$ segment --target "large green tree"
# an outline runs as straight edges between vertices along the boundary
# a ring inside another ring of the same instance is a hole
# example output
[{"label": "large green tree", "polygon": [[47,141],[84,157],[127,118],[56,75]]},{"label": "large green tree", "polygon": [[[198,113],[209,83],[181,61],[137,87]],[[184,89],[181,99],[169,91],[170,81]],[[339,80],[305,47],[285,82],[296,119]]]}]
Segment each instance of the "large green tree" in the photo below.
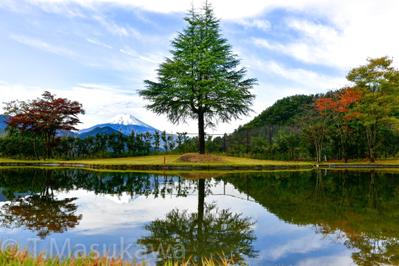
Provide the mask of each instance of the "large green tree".
[{"label": "large green tree", "polygon": [[375,150],[378,139],[378,132],[382,125],[398,125],[397,113],[399,105],[399,71],[392,66],[392,59],[385,57],[368,59],[368,64],[353,69],[347,74],[347,79],[355,84],[355,87],[362,91],[362,98],[357,109],[359,113],[359,120],[364,127],[367,139],[368,155],[371,162],[375,162]]},{"label": "large green tree", "polygon": [[139,91],[140,95],[149,101],[147,108],[158,114],[166,114],[169,120],[173,123],[185,122],[189,118],[198,120],[199,150],[201,154],[205,153],[205,127],[214,126],[217,121],[227,122],[240,116],[248,114],[254,96],[250,91],[257,80],[250,78],[246,78],[246,69],[239,66],[239,60],[226,39],[222,37],[219,22],[214,16],[212,8],[207,4],[198,12],[193,9],[185,19],[187,26],[172,42],[171,58],[167,58],[165,62],[161,64],[158,70],[158,81],[145,80],[146,88]]}]

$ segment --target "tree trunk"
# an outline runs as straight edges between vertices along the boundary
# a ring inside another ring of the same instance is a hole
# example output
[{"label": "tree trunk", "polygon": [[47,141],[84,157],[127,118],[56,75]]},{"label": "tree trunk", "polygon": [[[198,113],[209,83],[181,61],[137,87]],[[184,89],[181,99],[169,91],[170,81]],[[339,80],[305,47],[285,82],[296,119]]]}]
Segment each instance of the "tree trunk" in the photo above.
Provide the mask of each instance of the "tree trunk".
[{"label": "tree trunk", "polygon": [[39,161],[39,158],[36,147],[36,136],[34,136],[34,137],[33,141],[34,139],[33,145],[34,155],[37,161],[38,159]]},{"label": "tree trunk", "polygon": [[203,240],[203,221],[204,217],[205,199],[205,179],[199,179],[198,182],[198,228],[198,240],[200,244]]},{"label": "tree trunk", "polygon": [[45,139],[46,153],[47,159],[50,159],[51,155],[51,137],[50,133],[47,133]]},{"label": "tree trunk", "polygon": [[246,129],[246,154],[249,154],[249,148],[250,144],[249,137],[249,129]]},{"label": "tree trunk", "polygon": [[205,122],[204,115],[203,113],[199,113],[198,116],[198,123],[199,141],[199,153],[201,154],[205,154]]},{"label": "tree trunk", "polygon": [[376,134],[375,130],[375,126],[371,126],[373,127],[367,127],[366,130],[366,134],[368,145],[369,161],[373,163],[375,162],[375,152],[374,150]]},{"label": "tree trunk", "polygon": [[316,155],[316,162],[319,163],[321,162],[321,146],[317,139],[315,141],[314,139],[314,144]]}]

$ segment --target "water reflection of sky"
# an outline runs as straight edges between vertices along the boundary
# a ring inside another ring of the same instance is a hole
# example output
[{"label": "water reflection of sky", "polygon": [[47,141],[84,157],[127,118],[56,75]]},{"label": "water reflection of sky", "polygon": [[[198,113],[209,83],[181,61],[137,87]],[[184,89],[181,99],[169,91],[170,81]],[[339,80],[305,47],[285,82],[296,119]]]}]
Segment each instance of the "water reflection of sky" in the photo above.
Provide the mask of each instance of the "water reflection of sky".
[{"label": "water reflection of sky", "polygon": [[[127,250],[130,255],[138,256],[142,250],[136,243],[137,239],[149,233],[143,227],[156,219],[165,217],[167,213],[176,208],[183,210],[186,209],[190,212],[196,212],[198,204],[196,193],[182,197],[166,194],[165,198],[150,196],[131,195],[124,193],[119,196],[105,195],[97,195],[93,192],[82,190],[72,190],[74,191],[56,193],[57,199],[76,197],[76,203],[78,207],[76,214],[84,215],[78,226],[63,233],[52,233],[43,240],[39,240],[35,233],[21,228],[14,229],[0,228],[0,239],[4,245],[11,240],[23,247],[29,246],[33,251],[33,243],[37,243],[37,250],[49,251],[53,254],[63,250],[68,251],[70,246],[74,252],[86,250],[93,247],[103,253],[120,255],[122,250]],[[315,232],[314,226],[299,226],[284,222],[251,199],[248,200],[246,194],[240,194],[233,186],[228,184],[224,187],[223,183],[218,183],[211,188],[212,194],[206,196],[205,203],[215,203],[218,209],[228,209],[236,213],[242,213],[244,217],[250,217],[256,222],[254,226],[257,239],[254,243],[254,247],[258,252],[258,256],[250,261],[250,265],[352,265],[351,252],[335,235],[325,236]],[[152,261],[153,257],[147,257],[145,261]]]}]

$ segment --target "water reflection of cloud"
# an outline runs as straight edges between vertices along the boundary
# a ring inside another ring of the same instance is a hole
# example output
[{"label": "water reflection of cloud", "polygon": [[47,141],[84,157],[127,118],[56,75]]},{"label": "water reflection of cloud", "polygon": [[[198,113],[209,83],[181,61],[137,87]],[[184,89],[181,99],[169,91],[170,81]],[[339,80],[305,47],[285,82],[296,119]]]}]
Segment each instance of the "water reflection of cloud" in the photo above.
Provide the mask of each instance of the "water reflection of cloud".
[{"label": "water reflection of cloud", "polygon": [[327,265],[348,265],[348,263],[344,264],[337,263],[340,261],[347,261],[352,262],[351,255],[351,251],[339,243],[328,240],[319,235],[315,235],[313,230],[300,231],[302,232],[291,234],[284,234],[280,236],[272,236],[259,239],[259,244],[262,248],[256,261],[255,265],[300,265],[302,262],[305,265],[325,265],[323,262],[323,258],[327,259],[332,263]]},{"label": "water reflection of cloud", "polygon": [[305,259],[302,261],[298,262],[297,266],[317,266],[321,265],[328,266],[335,266],[340,265],[338,266],[355,265],[350,257],[350,254],[346,254],[349,252],[344,252],[341,254],[335,254],[332,256],[325,256],[314,258],[309,258]]},{"label": "water reflection of cloud", "polygon": [[[267,211],[264,207],[237,190],[231,185],[220,182],[211,187],[211,193],[206,195],[205,202],[210,203],[215,203],[218,209],[229,209],[234,213],[242,213],[242,217],[249,217],[256,222],[254,226],[257,239],[254,243],[254,248],[259,251],[258,257],[250,260],[249,265],[285,264],[304,265],[346,265],[351,263],[351,251],[346,248],[342,242],[338,242],[316,233],[313,227],[286,223],[272,213]],[[84,215],[78,226],[62,234],[54,234],[49,236],[60,243],[66,239],[71,239],[73,243],[81,243],[87,246],[96,243],[111,245],[120,243],[121,236],[129,243],[136,243],[137,239],[148,233],[145,229],[145,225],[157,219],[163,219],[172,209],[188,210],[188,212],[197,212],[197,193],[190,193],[185,197],[177,197],[174,189],[171,194],[166,193],[165,197],[160,196],[156,198],[151,194],[147,196],[143,195],[132,195],[124,192],[119,195],[100,194],[80,189],[67,192],[63,191],[55,194],[58,199],[72,197],[77,197],[78,213]],[[14,237],[23,247],[26,239],[36,235],[22,228],[12,230],[0,228],[1,237]],[[49,239],[40,242],[40,249],[46,250],[49,244]]]},{"label": "water reflection of cloud", "polygon": [[118,196],[104,195],[97,195],[93,192],[82,190],[78,190],[65,193],[59,193],[58,197],[67,197],[69,193],[78,197],[77,203],[79,206],[79,211],[84,215],[79,227],[73,231],[88,235],[101,234],[112,232],[123,228],[140,226],[144,224],[165,216],[167,212],[175,208],[184,209],[189,209],[190,212],[195,211],[196,205],[196,197],[192,196],[184,198],[184,201],[178,200],[174,197],[156,198],[143,196],[139,196],[132,199],[126,192]]},{"label": "water reflection of cloud", "polygon": [[291,254],[299,253],[300,254],[308,253],[314,251],[328,248],[331,243],[326,242],[322,237],[323,236],[317,235],[307,234],[297,238],[284,243],[285,244],[275,246],[266,252],[271,259],[276,260]]}]

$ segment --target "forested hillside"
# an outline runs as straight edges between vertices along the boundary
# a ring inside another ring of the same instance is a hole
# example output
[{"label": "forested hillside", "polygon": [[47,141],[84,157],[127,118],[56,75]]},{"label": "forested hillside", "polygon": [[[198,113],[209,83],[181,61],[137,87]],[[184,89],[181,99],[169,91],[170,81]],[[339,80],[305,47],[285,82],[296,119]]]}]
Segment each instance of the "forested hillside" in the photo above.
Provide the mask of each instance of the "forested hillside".
[{"label": "forested hillside", "polygon": [[[313,160],[319,161],[330,160],[369,159],[372,163],[378,158],[390,158],[397,157],[399,152],[399,71],[392,66],[393,60],[387,57],[369,59],[367,64],[353,69],[345,76],[352,86],[343,88],[323,94],[306,96],[307,95],[297,95],[284,98],[265,110],[251,121],[236,130],[230,135],[223,138],[223,151],[235,155],[244,155],[266,159]],[[213,142],[221,142],[218,138]]]},{"label": "forested hillside", "polygon": [[[311,114],[314,113],[314,102],[325,95],[296,95],[281,99],[261,113],[248,123],[240,127],[227,137],[227,148],[225,152],[236,155],[247,155],[258,158],[267,159],[309,160],[315,157],[315,152],[312,144],[308,139],[304,131]],[[342,159],[336,151],[338,143],[334,143],[334,136],[331,136],[330,142],[327,146],[323,155],[329,159]],[[353,148],[352,158],[358,158],[364,155],[365,149],[359,146]],[[329,92],[330,95],[338,92]]]},{"label": "forested hillside", "polygon": [[278,100],[275,104],[265,110],[251,121],[239,129],[249,129],[263,127],[266,125],[288,125],[293,123],[298,118],[304,115],[304,113],[312,104],[314,100],[315,96],[299,95],[295,95]]}]

